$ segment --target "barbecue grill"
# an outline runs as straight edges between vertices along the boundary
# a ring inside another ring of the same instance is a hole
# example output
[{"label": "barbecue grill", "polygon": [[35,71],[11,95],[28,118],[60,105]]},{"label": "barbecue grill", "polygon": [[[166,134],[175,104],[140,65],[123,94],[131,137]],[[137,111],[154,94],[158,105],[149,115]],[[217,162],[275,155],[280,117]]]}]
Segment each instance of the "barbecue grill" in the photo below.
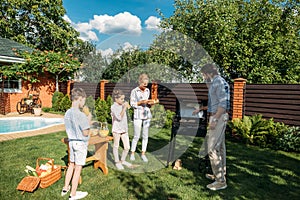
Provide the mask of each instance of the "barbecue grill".
[{"label": "barbecue grill", "polygon": [[207,105],[207,101],[201,101],[196,103],[196,104],[191,102],[185,101],[180,102],[176,99],[176,109],[175,113],[176,113],[173,119],[171,135],[170,141],[169,152],[167,162],[167,166],[168,166],[170,162],[174,162],[175,161],[174,154],[176,143],[176,138],[178,135],[189,136],[193,139],[194,138],[190,136],[198,137],[205,137],[207,129],[207,112],[202,110],[199,114],[195,115],[192,115],[193,111],[197,108],[202,105]]}]

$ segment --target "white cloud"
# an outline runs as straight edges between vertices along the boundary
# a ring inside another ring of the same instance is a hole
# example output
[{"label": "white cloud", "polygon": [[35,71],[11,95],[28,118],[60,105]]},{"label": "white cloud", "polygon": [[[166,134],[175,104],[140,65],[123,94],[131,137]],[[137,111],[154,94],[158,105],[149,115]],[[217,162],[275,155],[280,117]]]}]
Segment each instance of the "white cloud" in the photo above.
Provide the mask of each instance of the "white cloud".
[{"label": "white cloud", "polygon": [[87,32],[91,30],[92,30],[92,26],[88,23],[76,23],[78,24],[74,24],[74,28],[79,32]]},{"label": "white cloud", "polygon": [[138,48],[136,45],[132,45],[131,43],[127,42],[126,41],[123,45],[122,49],[125,51],[131,51]]},{"label": "white cloud", "polygon": [[91,26],[96,29],[101,33],[108,34],[114,34],[118,33],[127,32],[131,34],[140,34],[142,29],[141,24],[141,20],[136,16],[135,16],[128,12],[123,12],[125,13],[120,13],[114,16],[104,15],[94,15],[94,19],[90,21]]},{"label": "white cloud", "polygon": [[91,30],[94,28],[88,23],[77,23],[77,24],[71,21],[71,20],[66,14],[65,16],[64,14],[63,19],[68,22],[73,26],[75,30],[79,32],[80,34],[79,38],[85,41],[91,40],[94,41],[98,41],[98,38],[95,32]]},{"label": "white cloud", "polygon": [[[63,17],[65,21],[69,22],[80,34],[80,39],[87,41],[98,41],[99,34],[108,34],[106,35],[120,34],[124,35],[127,34],[134,37],[142,35],[142,31],[141,20],[136,16],[128,12],[124,12],[113,16],[110,16],[106,14],[102,15],[94,15],[92,19],[87,22],[81,22],[75,23],[66,15]],[[162,30],[158,27],[162,19],[152,16],[151,16],[145,21],[146,29],[152,31],[158,31]],[[98,35],[97,30],[99,33]]]},{"label": "white cloud", "polygon": [[65,16],[64,14],[63,19],[69,23],[72,23],[71,19],[66,15]]},{"label": "white cloud", "polygon": [[95,32],[91,31],[86,31],[88,32],[82,32],[81,31],[80,36],[79,38],[85,41],[90,40],[94,41],[98,41],[99,40]]},{"label": "white cloud", "polygon": [[146,27],[146,29],[151,30],[162,30],[157,26],[159,26],[161,19],[153,16],[151,16],[145,21]]},{"label": "white cloud", "polygon": [[109,48],[108,49],[102,50],[101,49],[97,51],[101,53],[102,57],[111,57],[109,56],[113,55],[114,52],[113,49]]}]

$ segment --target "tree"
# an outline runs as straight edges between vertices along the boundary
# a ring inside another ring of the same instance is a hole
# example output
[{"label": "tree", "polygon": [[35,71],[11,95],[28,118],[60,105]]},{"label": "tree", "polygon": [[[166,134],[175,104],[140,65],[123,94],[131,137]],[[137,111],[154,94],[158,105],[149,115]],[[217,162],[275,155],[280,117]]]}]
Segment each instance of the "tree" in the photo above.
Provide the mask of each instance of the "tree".
[{"label": "tree", "polygon": [[148,73],[150,80],[158,80],[166,82],[177,81],[182,81],[182,77],[185,77],[185,73],[190,65],[189,63],[185,63],[183,59],[179,56],[172,52],[162,49],[149,48],[151,49],[144,51],[140,49],[125,50],[119,49],[112,57],[112,62],[105,69],[103,73],[102,78],[115,82],[129,83],[136,82],[140,73]]},{"label": "tree", "polygon": [[80,41],[78,38],[79,34],[75,29],[71,27],[70,23],[66,22],[63,17],[66,12],[62,4],[62,0],[5,0],[0,2],[0,37],[7,38],[21,43],[42,50],[65,51],[77,45]]},{"label": "tree", "polygon": [[161,28],[172,29],[190,37],[202,45],[212,58],[229,78],[243,77],[247,79],[249,83],[300,83],[300,34],[299,30],[300,20],[299,14],[300,10],[299,1],[291,0],[281,0],[276,1],[262,0],[237,1],[227,0],[222,1],[208,0],[197,0],[193,1],[179,0],[175,0],[175,11],[172,17],[167,18],[162,15],[163,19],[161,24]]},{"label": "tree", "polygon": [[7,65],[1,66],[0,73],[5,77],[9,77],[20,78],[34,83],[39,81],[39,76],[44,75],[42,74],[48,73],[55,77],[57,81],[61,81],[73,76],[74,72],[79,68],[81,64],[78,59],[73,57],[73,55],[66,52],[40,51],[37,50],[31,53],[27,52],[16,52],[16,55],[19,55],[25,59],[25,63],[16,63],[12,65]]},{"label": "tree", "polygon": [[95,50],[93,51],[92,51],[84,57],[82,57],[83,64],[81,65],[83,66],[80,70],[79,75],[81,79],[85,82],[91,82],[98,83],[102,78],[102,76],[103,72],[109,64],[108,63],[107,58],[102,56],[100,52],[96,52],[96,50]]}]

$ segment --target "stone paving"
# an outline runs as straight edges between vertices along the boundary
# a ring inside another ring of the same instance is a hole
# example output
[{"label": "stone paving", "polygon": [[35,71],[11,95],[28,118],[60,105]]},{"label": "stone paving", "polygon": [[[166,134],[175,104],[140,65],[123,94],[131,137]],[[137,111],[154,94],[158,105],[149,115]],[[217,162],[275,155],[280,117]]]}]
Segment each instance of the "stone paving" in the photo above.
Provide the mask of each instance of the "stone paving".
[{"label": "stone paving", "polygon": [[[55,132],[64,131],[65,131],[65,127],[64,124],[59,124],[61,125],[55,125],[47,128],[31,131],[22,132],[9,134],[0,134],[0,142],[13,139],[27,137],[39,135],[43,134],[47,134]],[[35,117],[33,114],[29,113],[21,114],[21,115],[18,113],[11,113],[4,115],[0,115],[0,118],[19,117]],[[63,115],[54,114],[48,113],[41,113],[43,114],[39,117],[52,118],[63,118]]]}]

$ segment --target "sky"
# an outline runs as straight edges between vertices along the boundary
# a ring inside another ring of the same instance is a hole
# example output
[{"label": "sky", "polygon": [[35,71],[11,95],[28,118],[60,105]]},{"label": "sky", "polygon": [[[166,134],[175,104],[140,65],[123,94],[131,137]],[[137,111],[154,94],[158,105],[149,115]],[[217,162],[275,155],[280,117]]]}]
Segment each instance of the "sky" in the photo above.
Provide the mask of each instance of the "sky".
[{"label": "sky", "polygon": [[153,35],[159,33],[160,29],[156,26],[160,23],[161,17],[156,10],[159,9],[165,17],[169,17],[173,14],[174,8],[173,6],[174,0],[63,0],[63,5],[66,11],[66,15],[64,17],[80,34],[80,38],[84,40],[89,41],[96,45],[97,49],[104,54],[111,54],[113,50],[119,49],[121,47],[125,49],[127,48],[138,47],[143,49],[147,49],[153,39]]}]

